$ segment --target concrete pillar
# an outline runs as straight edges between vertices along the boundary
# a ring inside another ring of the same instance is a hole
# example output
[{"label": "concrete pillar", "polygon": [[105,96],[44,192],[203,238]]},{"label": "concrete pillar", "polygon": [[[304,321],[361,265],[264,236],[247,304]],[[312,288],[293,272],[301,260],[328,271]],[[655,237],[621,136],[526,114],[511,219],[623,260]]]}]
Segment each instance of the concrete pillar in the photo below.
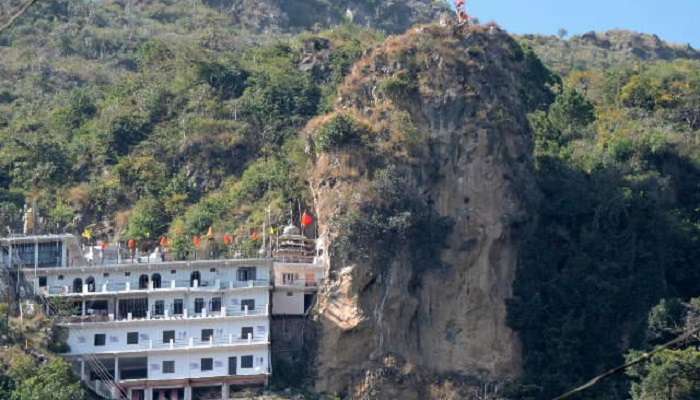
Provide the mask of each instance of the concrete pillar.
[{"label": "concrete pillar", "polygon": [[86,314],[86,303],[83,299],[83,301],[81,301],[81,316],[83,316],[83,318]]},{"label": "concrete pillar", "polygon": [[81,358],[80,363],[80,375],[81,381],[87,381],[86,370],[85,360]]},{"label": "concrete pillar", "polygon": [[145,400],[153,400],[153,389],[151,388],[147,388],[144,390],[145,396]]},{"label": "concrete pillar", "polygon": [[184,391],[184,400],[192,400],[192,387],[190,386],[185,386]]},{"label": "concrete pillar", "polygon": [[221,393],[222,391],[222,400],[229,400],[230,396],[229,391],[230,388],[228,383],[223,383],[222,386]]},{"label": "concrete pillar", "polygon": [[114,379],[117,384],[120,380],[119,363],[119,358],[117,357],[115,357],[114,366]]}]

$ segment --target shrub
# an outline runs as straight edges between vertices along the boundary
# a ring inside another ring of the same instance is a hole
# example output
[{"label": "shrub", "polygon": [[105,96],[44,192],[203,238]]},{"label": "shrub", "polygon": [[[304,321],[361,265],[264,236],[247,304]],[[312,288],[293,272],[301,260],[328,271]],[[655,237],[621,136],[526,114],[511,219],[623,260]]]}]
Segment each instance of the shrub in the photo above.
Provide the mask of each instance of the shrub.
[{"label": "shrub", "polygon": [[317,149],[323,152],[338,150],[346,146],[357,145],[361,144],[366,131],[363,126],[352,117],[345,114],[338,114],[332,118],[319,129],[315,138],[315,142]]}]

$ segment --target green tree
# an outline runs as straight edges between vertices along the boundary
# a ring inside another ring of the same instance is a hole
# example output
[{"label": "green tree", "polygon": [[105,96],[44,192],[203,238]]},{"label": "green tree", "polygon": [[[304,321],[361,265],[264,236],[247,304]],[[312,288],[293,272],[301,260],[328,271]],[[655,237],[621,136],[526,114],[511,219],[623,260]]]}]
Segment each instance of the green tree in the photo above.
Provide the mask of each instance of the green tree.
[{"label": "green tree", "polygon": [[67,362],[59,358],[55,358],[35,370],[34,374],[18,382],[18,386],[14,391],[12,395],[12,400],[81,400],[85,397],[79,383],[74,376]]},{"label": "green tree", "polygon": [[131,212],[128,223],[127,236],[134,239],[143,240],[156,239],[165,232],[169,219],[165,212],[164,207],[161,202],[152,197],[145,197],[138,201]]}]

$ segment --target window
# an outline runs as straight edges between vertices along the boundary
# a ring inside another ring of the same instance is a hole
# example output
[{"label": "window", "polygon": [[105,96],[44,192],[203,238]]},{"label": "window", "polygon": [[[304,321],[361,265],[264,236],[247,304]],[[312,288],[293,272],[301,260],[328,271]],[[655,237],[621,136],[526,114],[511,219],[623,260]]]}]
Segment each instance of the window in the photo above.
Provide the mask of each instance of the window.
[{"label": "window", "polygon": [[237,274],[238,281],[245,281],[256,280],[256,267],[243,267],[238,269]]},{"label": "window", "polygon": [[131,272],[125,272],[124,276],[125,275],[127,277],[131,275]]},{"label": "window", "polygon": [[241,368],[253,368],[253,356],[251,355],[241,356]]},{"label": "window", "polygon": [[219,312],[221,311],[222,303],[222,299],[219,297],[215,297],[211,299],[211,303],[210,308],[212,312]]},{"label": "window", "polygon": [[108,273],[103,273],[103,277],[108,277],[111,275]]},{"label": "window", "polygon": [[243,312],[246,308],[246,305],[248,310],[254,310],[255,308],[255,300],[253,299],[243,299],[245,300],[241,300],[241,309]]},{"label": "window", "polygon": [[176,274],[176,270],[171,270],[171,272],[170,270],[171,274]]},{"label": "window", "polygon": [[204,308],[204,299],[202,298],[196,298],[194,304],[195,309],[195,313],[197,314],[201,313],[203,308]]},{"label": "window", "polygon": [[149,283],[149,279],[148,275],[142,274],[139,278],[138,288],[141,289],[148,289]]},{"label": "window", "polygon": [[127,345],[129,345],[138,344],[139,340],[139,336],[138,332],[127,332]]},{"label": "window", "polygon": [[175,361],[163,361],[162,364],[162,372],[165,374],[174,373],[175,371]]},{"label": "window", "polygon": [[204,342],[209,341],[213,336],[213,329],[202,329],[201,332],[201,340]]},{"label": "window", "polygon": [[216,268],[212,268],[211,267],[210,272],[215,273],[216,272]]},{"label": "window", "polygon": [[94,346],[105,346],[106,342],[106,335],[104,334],[95,334],[94,337]]},{"label": "window", "polygon": [[191,273],[190,282],[190,286],[193,287],[194,287],[194,282],[197,281],[199,286],[200,284],[201,286],[201,273],[200,275],[199,271],[194,271]]},{"label": "window", "polygon": [[158,273],[152,274],[151,281],[154,289],[160,289],[162,280],[161,275]]},{"label": "window", "polygon": [[286,292],[286,295],[289,297],[293,296],[294,293],[292,292]]},{"label": "window", "polygon": [[46,287],[47,285],[47,277],[45,276],[40,276],[39,279],[39,286],[42,287]]},{"label": "window", "polygon": [[164,301],[162,300],[156,300],[155,302],[154,311],[154,315],[159,316],[165,315],[164,314]]},{"label": "window", "polygon": [[62,242],[50,242],[46,243],[38,243],[38,268],[47,267],[56,267],[61,266],[62,246]]},{"label": "window", "polygon": [[168,331],[163,331],[163,343],[170,343],[171,339],[173,342],[175,338],[175,332],[174,330],[170,330]]},{"label": "window", "polygon": [[58,278],[58,280],[63,280],[64,278],[64,276],[63,275],[59,275]]},{"label": "window", "polygon": [[242,327],[241,332],[241,339],[248,339],[249,335],[251,337],[253,337],[253,328],[251,327]]},{"label": "window", "polygon": [[175,299],[173,305],[173,314],[176,315],[182,315],[183,313],[183,299]]},{"label": "window", "polygon": [[209,371],[213,370],[213,359],[211,358],[202,358],[201,361],[200,365],[201,367],[201,371]]}]

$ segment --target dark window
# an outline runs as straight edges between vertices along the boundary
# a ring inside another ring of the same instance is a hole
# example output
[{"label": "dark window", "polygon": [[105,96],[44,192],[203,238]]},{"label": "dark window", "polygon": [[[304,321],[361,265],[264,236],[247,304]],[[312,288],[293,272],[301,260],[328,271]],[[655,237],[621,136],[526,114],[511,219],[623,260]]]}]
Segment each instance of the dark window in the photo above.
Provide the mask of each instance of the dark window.
[{"label": "dark window", "polygon": [[39,279],[39,286],[42,287],[46,287],[47,285],[47,277],[45,276],[40,276]]},{"label": "dark window", "polygon": [[148,275],[144,275],[146,274],[139,276],[139,289],[148,289],[149,278]]},{"label": "dark window", "polygon": [[139,340],[139,333],[137,332],[127,332],[127,344],[129,345],[138,344]]},{"label": "dark window", "polygon": [[59,275],[58,278],[58,280],[63,280],[64,278],[64,276],[63,275]]},{"label": "dark window", "polygon": [[253,368],[253,356],[251,355],[241,356],[241,368]]},{"label": "dark window", "polygon": [[170,270],[171,274],[176,274],[176,270],[171,270],[171,272]]},{"label": "dark window", "polygon": [[129,313],[131,313],[133,318],[145,318],[147,314],[149,307],[147,298],[137,298],[133,299],[120,299],[118,302],[118,307],[119,317],[122,319],[126,319]]},{"label": "dark window", "polygon": [[212,336],[213,338],[213,329],[202,329],[201,332],[201,340],[204,342],[209,341]]},{"label": "dark window", "polygon": [[163,343],[170,343],[170,341],[175,339],[175,332],[174,330],[171,330],[167,331],[163,331]]},{"label": "dark window", "polygon": [[131,272],[125,272],[125,274],[124,275],[128,277],[129,276],[131,275]]},{"label": "dark window", "polygon": [[47,243],[38,243],[38,268],[47,267],[56,267],[61,266],[62,246],[62,242],[51,242]]},{"label": "dark window", "polygon": [[216,272],[216,268],[211,268],[210,271],[211,272],[213,273]]},{"label": "dark window", "polygon": [[161,275],[157,273],[156,273],[152,275],[151,280],[153,284],[153,288],[156,289],[162,288],[161,287],[161,281],[162,283]]},{"label": "dark window", "polygon": [[82,284],[83,286],[82,279],[80,278],[75,278],[73,282],[73,292],[76,293],[82,293]]},{"label": "dark window", "polygon": [[211,301],[210,308],[212,312],[219,312],[221,311],[222,303],[222,299],[219,297],[214,297],[216,298],[212,298]]},{"label": "dark window", "polygon": [[228,361],[228,365],[229,375],[236,375],[237,373],[237,357],[229,357]]},{"label": "dark window", "polygon": [[159,316],[160,316],[164,315],[164,301],[162,300],[157,300],[155,301],[154,310],[154,315]]},{"label": "dark window", "polygon": [[183,313],[183,299],[175,299],[173,305],[173,314],[176,315],[182,315]]},{"label": "dark window", "polygon": [[256,280],[256,267],[242,267],[238,269],[237,273],[238,281],[245,281]]},{"label": "dark window", "polygon": [[241,332],[241,339],[246,339],[250,336],[251,338],[253,335],[253,328],[251,327],[242,327]]},{"label": "dark window", "polygon": [[211,358],[202,358],[201,361],[201,371],[209,371],[213,370],[213,359]]},{"label": "dark window", "polygon": [[201,276],[199,272],[200,271],[194,271],[191,273],[190,286],[193,287],[194,287],[194,281],[196,280],[201,287]]},{"label": "dark window", "polygon": [[204,299],[202,298],[196,298],[194,304],[195,309],[195,313],[197,314],[201,313],[203,308],[204,308]]},{"label": "dark window", "polygon": [[95,334],[94,337],[94,345],[97,346],[105,346],[106,342],[106,335],[104,334]]},{"label": "dark window", "polygon": [[103,273],[103,277],[109,277],[109,273]]},{"label": "dark window", "polygon": [[94,277],[91,276],[86,279],[85,283],[87,286],[88,292],[95,292],[96,290],[96,286]]},{"label": "dark window", "polygon": [[165,373],[174,373],[175,371],[175,361],[163,361],[162,366],[162,372]]},{"label": "dark window", "polygon": [[248,310],[254,310],[255,308],[255,300],[253,299],[245,299],[241,301],[241,308],[242,312],[244,309],[245,311],[246,305]]}]

